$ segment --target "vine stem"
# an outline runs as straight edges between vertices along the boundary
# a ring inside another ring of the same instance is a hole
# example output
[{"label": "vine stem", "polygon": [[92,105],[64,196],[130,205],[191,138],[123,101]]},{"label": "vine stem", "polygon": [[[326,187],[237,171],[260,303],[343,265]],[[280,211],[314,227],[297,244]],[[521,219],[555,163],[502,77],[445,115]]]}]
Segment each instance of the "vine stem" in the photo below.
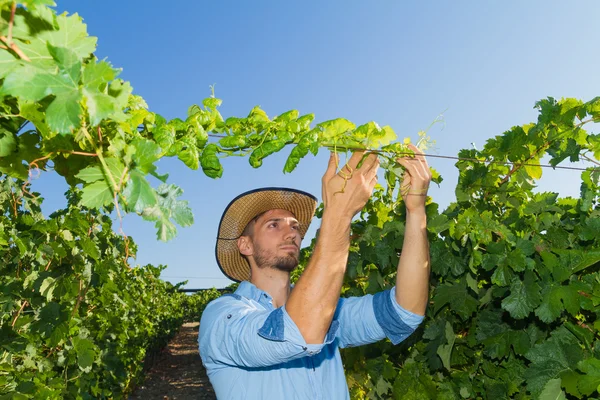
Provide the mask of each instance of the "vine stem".
[{"label": "vine stem", "polygon": [[77,300],[74,308],[71,315],[71,319],[74,317],[81,302],[83,298],[84,298],[88,288],[86,288],[84,293],[82,294],[83,285],[83,281],[81,278],[79,281],[79,290]]},{"label": "vine stem", "polygon": [[[498,187],[502,186],[503,184],[507,182],[514,173],[526,165],[523,163],[519,164],[515,163],[512,168],[506,176],[502,179],[498,185]],[[534,152],[525,160],[525,163],[530,160],[534,158],[538,153],[549,146],[550,146],[551,142],[546,142],[541,146]]]},{"label": "vine stem", "polygon": [[11,327],[15,328],[14,327],[18,318],[25,307],[29,304],[28,301],[25,300],[22,304],[20,308],[14,317],[12,322]]},{"label": "vine stem", "polygon": [[6,45],[1,47],[7,50],[11,49],[22,59],[29,62],[31,61],[28,56],[23,53],[23,52],[12,39],[12,34],[14,23],[14,19],[16,11],[17,6],[17,2],[13,2],[11,9],[11,14],[8,26],[8,37],[0,36],[0,40]]},{"label": "vine stem", "polygon": [[581,158],[582,157],[591,162],[595,164],[600,166],[600,163],[591,158],[586,156],[585,154],[581,154]]},{"label": "vine stem", "polygon": [[14,19],[16,11],[17,5],[16,1],[14,2],[13,3],[11,9],[11,15],[8,28],[8,41],[11,42],[12,42],[12,34],[14,22]]},{"label": "vine stem", "polygon": [[[128,236],[125,233],[123,229],[123,219],[121,214],[119,205],[117,199],[117,193],[114,197],[114,202],[118,217],[119,221],[119,232],[123,235],[124,239],[125,247],[125,254],[123,262],[126,267],[131,268],[127,263],[129,256]],[[119,191],[121,190],[123,183],[125,177],[128,171],[128,167],[125,167],[119,183]]]},{"label": "vine stem", "polygon": [[15,199],[14,191],[13,193],[11,189],[11,193],[13,200],[13,209],[15,217],[16,218],[18,217],[17,206],[18,203],[16,197]]}]

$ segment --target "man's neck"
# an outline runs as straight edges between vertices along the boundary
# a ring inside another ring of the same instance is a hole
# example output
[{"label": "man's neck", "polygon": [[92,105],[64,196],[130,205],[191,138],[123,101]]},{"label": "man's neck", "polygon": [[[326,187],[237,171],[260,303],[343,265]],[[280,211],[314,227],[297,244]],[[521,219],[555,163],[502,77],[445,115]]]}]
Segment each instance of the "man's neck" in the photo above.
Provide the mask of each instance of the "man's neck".
[{"label": "man's neck", "polygon": [[252,277],[249,281],[252,283],[258,288],[269,294],[273,299],[273,306],[276,308],[283,306],[286,302],[289,296],[291,290],[289,273],[270,268],[266,268],[258,271],[253,271]]}]

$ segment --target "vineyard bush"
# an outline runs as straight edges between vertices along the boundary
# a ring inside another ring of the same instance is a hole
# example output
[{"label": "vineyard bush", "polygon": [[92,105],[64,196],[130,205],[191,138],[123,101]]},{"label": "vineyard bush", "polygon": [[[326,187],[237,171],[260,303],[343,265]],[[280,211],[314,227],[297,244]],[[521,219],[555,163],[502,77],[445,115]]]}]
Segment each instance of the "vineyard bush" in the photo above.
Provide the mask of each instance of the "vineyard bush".
[{"label": "vineyard bush", "polygon": [[141,377],[146,355],[161,348],[178,330],[184,319],[183,299],[187,296],[177,292],[172,285],[159,279],[161,267],[130,268],[125,261],[124,254],[135,255],[135,244],[130,239],[126,245],[123,237],[113,232],[111,218],[95,211],[78,207],[79,193],[70,191],[68,208],[54,213],[47,219],[40,212],[41,199],[35,200],[23,195],[20,182],[4,177],[0,182],[0,205],[4,211],[0,217],[0,306],[2,310],[0,321],[0,391],[4,398],[35,398],[44,399],[117,397],[129,391]]}]

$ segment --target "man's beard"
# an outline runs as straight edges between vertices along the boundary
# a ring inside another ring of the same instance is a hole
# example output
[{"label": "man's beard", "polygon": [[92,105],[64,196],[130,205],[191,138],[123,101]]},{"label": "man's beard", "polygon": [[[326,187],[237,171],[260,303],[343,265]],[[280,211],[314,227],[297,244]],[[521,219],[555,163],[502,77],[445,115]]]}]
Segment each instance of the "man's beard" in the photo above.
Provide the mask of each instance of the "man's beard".
[{"label": "man's beard", "polygon": [[257,265],[260,269],[269,268],[278,270],[286,272],[291,272],[297,268],[299,261],[297,256],[289,253],[285,256],[274,256],[273,253],[260,247],[259,245],[255,244],[255,251],[254,258]]}]

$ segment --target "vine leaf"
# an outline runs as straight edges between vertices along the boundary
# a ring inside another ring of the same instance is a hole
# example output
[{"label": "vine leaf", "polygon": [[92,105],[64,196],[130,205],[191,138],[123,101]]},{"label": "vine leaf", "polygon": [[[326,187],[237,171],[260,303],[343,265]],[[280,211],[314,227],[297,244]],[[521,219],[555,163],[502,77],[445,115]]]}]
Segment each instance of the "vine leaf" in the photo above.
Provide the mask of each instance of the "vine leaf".
[{"label": "vine leaf", "polygon": [[582,360],[583,356],[583,352],[576,338],[563,326],[554,331],[549,339],[532,347],[525,355],[527,359],[531,361],[531,364],[525,373],[528,388],[534,395],[538,394],[542,391],[549,380],[558,378],[563,374],[569,371],[573,371],[578,362]]},{"label": "vine leaf", "polygon": [[5,157],[11,155],[15,151],[17,147],[17,143],[14,134],[10,132],[4,131],[6,132],[0,132],[0,157]]},{"label": "vine leaf", "polygon": [[600,360],[596,358],[590,358],[579,362],[577,368],[586,374],[580,378],[578,387],[580,392],[585,395],[590,395],[595,392],[600,392]]},{"label": "vine leaf", "polygon": [[85,372],[90,372],[96,357],[96,353],[94,344],[88,339],[84,338],[74,337],[72,340],[77,355],[77,359],[78,365],[81,370]]},{"label": "vine leaf", "polygon": [[528,316],[541,302],[542,298],[540,293],[541,289],[538,283],[534,280],[534,276],[532,272],[528,271],[525,274],[524,282],[518,277],[513,278],[510,289],[511,294],[504,299],[501,304],[503,309],[509,312],[514,319],[522,319]]},{"label": "vine leaf", "polygon": [[561,381],[560,377],[555,379],[552,379],[547,382],[543,389],[538,398],[540,400],[566,400],[566,396],[564,392],[561,388]]},{"label": "vine leaf", "polygon": [[477,309],[479,302],[468,293],[465,279],[462,279],[459,283],[440,285],[435,289],[434,302],[434,314],[438,312],[441,308],[447,304],[449,304],[452,311],[456,312],[464,321],[471,316]]},{"label": "vine leaf", "polygon": [[142,213],[147,208],[155,206],[158,202],[157,194],[156,193],[144,176],[140,171],[135,170],[130,173],[130,179],[123,193],[123,194],[127,201],[127,211]]},{"label": "vine leaf", "polygon": [[450,323],[446,321],[445,332],[446,344],[442,345],[438,347],[437,353],[442,361],[444,368],[450,371],[450,361],[452,350],[453,349],[456,337]]},{"label": "vine leaf", "polygon": [[158,200],[158,204],[143,210],[142,215],[144,219],[154,221],[157,229],[157,239],[164,241],[168,241],[174,238],[177,231],[171,219],[182,227],[191,226],[193,223],[193,214],[186,201],[176,199],[183,194],[183,190],[177,186],[172,184],[161,184],[156,191]]},{"label": "vine leaf", "polygon": [[83,206],[90,208],[94,208],[99,209],[112,203],[113,199],[112,191],[105,180],[100,180],[86,186],[82,189],[82,193],[81,202]]}]

